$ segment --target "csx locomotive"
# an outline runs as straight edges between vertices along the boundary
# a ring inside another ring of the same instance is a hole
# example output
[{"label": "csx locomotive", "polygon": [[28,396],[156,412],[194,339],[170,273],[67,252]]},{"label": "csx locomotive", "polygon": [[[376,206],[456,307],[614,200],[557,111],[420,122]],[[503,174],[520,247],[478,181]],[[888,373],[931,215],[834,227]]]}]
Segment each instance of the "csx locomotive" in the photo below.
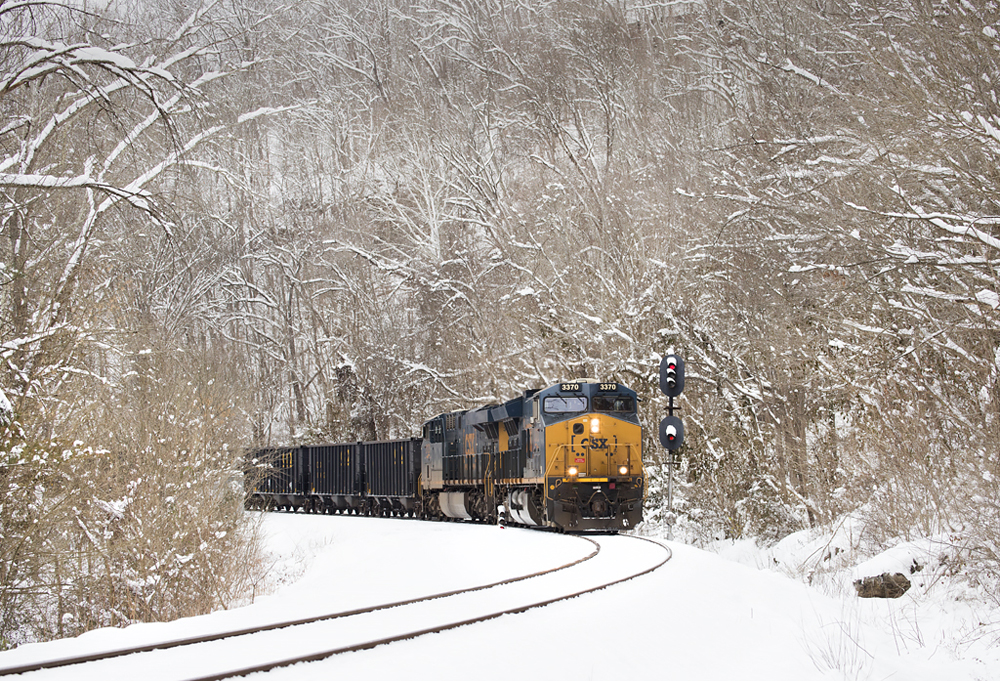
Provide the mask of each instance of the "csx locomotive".
[{"label": "csx locomotive", "polygon": [[501,404],[438,415],[424,424],[421,438],[373,442],[328,444],[258,450],[249,454],[246,479],[248,507],[381,516],[413,516],[428,519],[460,519],[484,522],[502,522],[572,531],[616,531],[633,527],[641,520],[644,485],[642,458],[643,430],[637,415],[637,393],[619,383],[583,379],[524,392],[522,396]]}]

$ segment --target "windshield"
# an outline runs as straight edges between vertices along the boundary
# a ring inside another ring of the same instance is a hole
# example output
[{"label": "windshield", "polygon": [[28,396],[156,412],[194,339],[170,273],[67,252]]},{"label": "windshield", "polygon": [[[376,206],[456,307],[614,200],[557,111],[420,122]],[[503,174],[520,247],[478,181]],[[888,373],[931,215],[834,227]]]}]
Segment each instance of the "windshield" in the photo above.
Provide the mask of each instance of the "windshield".
[{"label": "windshield", "polygon": [[595,411],[631,413],[635,411],[634,399],[629,396],[595,396],[593,402]]},{"label": "windshield", "polygon": [[587,399],[584,397],[559,397],[545,397],[543,404],[543,408],[546,413],[569,413],[582,412],[587,410]]}]

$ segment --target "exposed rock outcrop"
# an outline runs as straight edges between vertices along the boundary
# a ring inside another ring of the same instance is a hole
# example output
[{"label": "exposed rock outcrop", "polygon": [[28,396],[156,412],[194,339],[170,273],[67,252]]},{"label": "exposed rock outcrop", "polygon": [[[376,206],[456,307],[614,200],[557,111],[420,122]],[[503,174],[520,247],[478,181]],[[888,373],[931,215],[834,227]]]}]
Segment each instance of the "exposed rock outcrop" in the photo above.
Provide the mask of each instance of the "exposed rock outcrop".
[{"label": "exposed rock outcrop", "polygon": [[911,583],[907,577],[901,573],[891,574],[887,572],[877,576],[867,577],[854,581],[854,586],[860,598],[899,598],[910,588]]}]

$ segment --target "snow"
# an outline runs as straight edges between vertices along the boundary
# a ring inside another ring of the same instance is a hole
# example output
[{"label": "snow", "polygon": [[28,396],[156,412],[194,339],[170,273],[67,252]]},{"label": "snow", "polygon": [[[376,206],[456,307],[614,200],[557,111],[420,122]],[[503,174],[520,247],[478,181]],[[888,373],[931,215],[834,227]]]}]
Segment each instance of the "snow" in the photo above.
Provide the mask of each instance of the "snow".
[{"label": "snow", "polygon": [[985,289],[983,289],[976,294],[976,299],[980,302],[991,307],[991,308],[996,309],[1000,306],[1000,296],[995,292]]},{"label": "snow", "polygon": [[2,388],[0,388],[0,425],[6,424],[13,416],[13,407]]},{"label": "snow", "polygon": [[[1000,653],[989,647],[990,637],[967,626],[983,614],[970,605],[917,582],[900,600],[862,600],[843,591],[806,585],[790,574],[829,555],[847,560],[855,528],[846,521],[831,538],[799,532],[764,552],[750,542],[731,543],[719,554],[675,542],[663,542],[674,552],[671,560],[649,575],[535,610],[267,673],[267,679],[392,678],[404,672],[408,679],[613,678],[766,679],[770,681],[853,678],[974,681],[1000,677]],[[27,646],[0,654],[0,666],[248,626],[252,623],[309,616],[444,592],[524,574],[587,556],[594,546],[575,537],[515,528],[350,517],[270,514],[262,518],[270,556],[271,593],[242,608],[174,622],[95,631],[75,639]],[[941,552],[934,542],[897,544],[890,552],[842,574],[889,570],[908,572],[914,560],[923,561],[930,584],[932,558]],[[648,558],[649,544],[628,537],[602,537],[603,570],[625,572]],[[406,607],[381,611],[378,632],[408,625]],[[37,678],[109,679],[66,668],[27,676]],[[569,570],[549,583],[571,582]],[[463,616],[449,600],[447,616]],[[533,579],[518,583],[526,590],[541,583]],[[955,644],[961,634],[968,634],[965,644]],[[245,642],[247,657],[257,653]]]}]

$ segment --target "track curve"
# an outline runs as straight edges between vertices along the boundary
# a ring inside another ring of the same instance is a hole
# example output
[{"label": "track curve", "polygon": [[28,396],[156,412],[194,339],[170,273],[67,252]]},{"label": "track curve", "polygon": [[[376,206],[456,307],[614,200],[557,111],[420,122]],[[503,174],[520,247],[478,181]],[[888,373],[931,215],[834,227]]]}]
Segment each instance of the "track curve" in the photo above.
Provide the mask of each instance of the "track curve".
[{"label": "track curve", "polygon": [[493,583],[414,599],[311,618],[278,622],[263,626],[115,651],[110,655],[96,655],[51,661],[28,668],[0,668],[0,674],[25,673],[22,678],[40,681],[79,678],[82,671],[95,678],[131,678],[141,674],[144,681],[216,681],[367,649],[525,611],[596,591],[651,572],[671,559],[670,549],[654,541],[636,537],[580,537],[596,546],[588,556],[554,568]]},{"label": "track curve", "polygon": [[97,662],[136,654],[213,642],[258,633],[366,614],[382,610],[426,602],[514,583],[567,569],[592,559],[600,552],[600,545],[585,537],[579,536],[594,545],[593,551],[581,558],[554,567],[480,585],[377,605],[351,609],[315,616],[277,621],[266,624],[196,636],[163,640],[146,644],[96,652],[92,654],[69,656],[9,666],[0,668],[0,676],[4,676]]}]

